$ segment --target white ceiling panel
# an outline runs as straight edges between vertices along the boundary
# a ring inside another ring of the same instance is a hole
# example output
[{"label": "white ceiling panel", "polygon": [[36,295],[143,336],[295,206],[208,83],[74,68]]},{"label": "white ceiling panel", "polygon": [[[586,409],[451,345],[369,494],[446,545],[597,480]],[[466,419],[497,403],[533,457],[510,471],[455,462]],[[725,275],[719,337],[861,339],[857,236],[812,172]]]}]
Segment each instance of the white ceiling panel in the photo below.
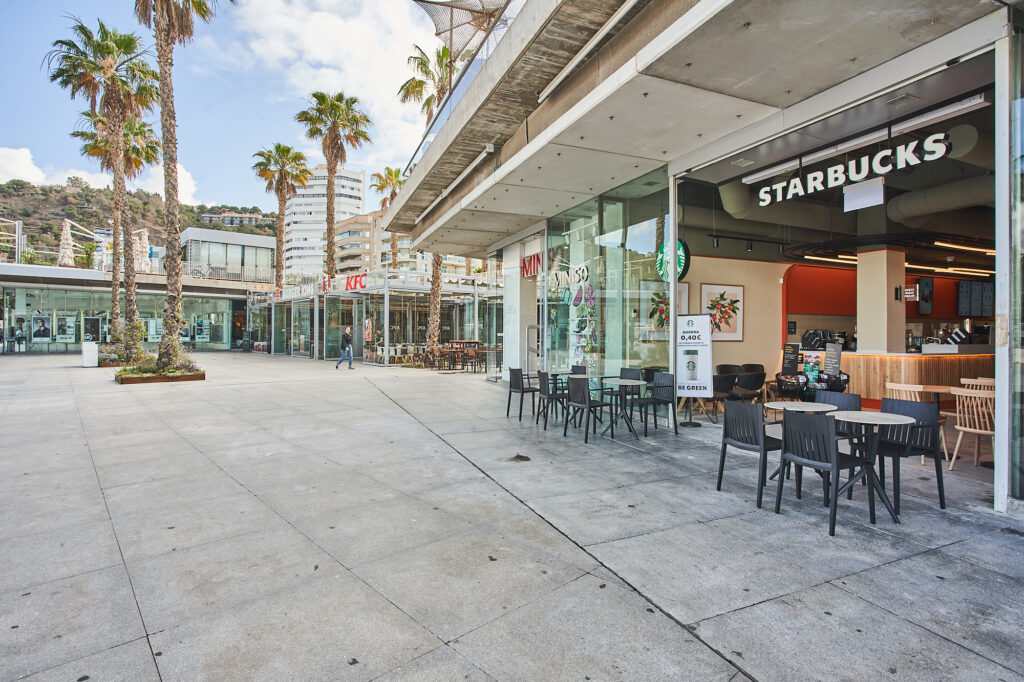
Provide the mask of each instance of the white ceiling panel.
[{"label": "white ceiling panel", "polygon": [[577,203],[619,185],[660,166],[665,162],[566,145],[548,144],[501,179],[505,185],[563,190],[576,195],[570,200]]},{"label": "white ceiling panel", "polygon": [[468,209],[519,215],[542,216],[539,220],[564,210],[579,202],[574,199],[574,194],[567,191],[529,186],[515,186],[498,183],[469,204]]}]

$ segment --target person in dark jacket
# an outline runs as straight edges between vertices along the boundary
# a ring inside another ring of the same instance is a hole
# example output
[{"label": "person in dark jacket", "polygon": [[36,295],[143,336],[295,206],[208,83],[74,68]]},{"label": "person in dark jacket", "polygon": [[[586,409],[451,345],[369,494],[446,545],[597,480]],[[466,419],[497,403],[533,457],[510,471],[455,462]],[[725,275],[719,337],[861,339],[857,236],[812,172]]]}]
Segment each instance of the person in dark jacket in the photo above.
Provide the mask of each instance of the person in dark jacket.
[{"label": "person in dark jacket", "polygon": [[336,370],[347,357],[350,370],[354,369],[353,364],[351,327],[346,327],[341,339],[341,356],[336,364]]}]

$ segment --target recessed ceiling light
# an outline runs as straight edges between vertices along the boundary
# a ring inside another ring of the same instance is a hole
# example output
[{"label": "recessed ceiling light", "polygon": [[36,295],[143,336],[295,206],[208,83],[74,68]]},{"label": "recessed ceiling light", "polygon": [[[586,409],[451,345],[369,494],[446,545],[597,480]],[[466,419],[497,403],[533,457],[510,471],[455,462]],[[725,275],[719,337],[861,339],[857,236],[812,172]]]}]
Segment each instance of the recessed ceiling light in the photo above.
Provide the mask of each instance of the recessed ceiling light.
[{"label": "recessed ceiling light", "polygon": [[909,93],[903,93],[887,100],[884,100],[883,103],[894,108],[900,108],[911,104],[920,100],[919,98]]},{"label": "recessed ceiling light", "polygon": [[741,157],[729,163],[734,166],[741,167],[746,167],[754,164],[755,162],[752,160],[746,159]]}]

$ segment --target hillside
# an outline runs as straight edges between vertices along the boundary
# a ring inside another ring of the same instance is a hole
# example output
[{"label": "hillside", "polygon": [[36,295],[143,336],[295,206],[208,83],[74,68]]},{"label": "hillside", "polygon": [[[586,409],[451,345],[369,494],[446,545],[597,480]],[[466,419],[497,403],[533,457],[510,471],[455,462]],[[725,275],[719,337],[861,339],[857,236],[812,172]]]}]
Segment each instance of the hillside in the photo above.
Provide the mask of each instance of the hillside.
[{"label": "hillside", "polygon": [[[18,179],[0,185],[0,218],[22,221],[29,245],[48,251],[58,251],[62,220],[67,218],[89,229],[105,227],[113,211],[113,190],[92,188],[76,182],[69,186],[37,186]],[[134,230],[144,228],[148,230],[151,244],[157,246],[165,244],[166,238],[163,224],[164,214],[163,199],[157,194],[138,190],[128,193],[128,225]],[[217,213],[221,211],[250,212],[250,208],[229,206],[193,206],[181,205],[180,227],[200,226],[216,229],[274,236],[275,214],[264,214],[266,224],[254,226],[228,226],[218,223],[206,225],[199,220],[202,213]],[[41,255],[40,261],[56,260]],[[5,225],[0,230],[9,231]]]}]

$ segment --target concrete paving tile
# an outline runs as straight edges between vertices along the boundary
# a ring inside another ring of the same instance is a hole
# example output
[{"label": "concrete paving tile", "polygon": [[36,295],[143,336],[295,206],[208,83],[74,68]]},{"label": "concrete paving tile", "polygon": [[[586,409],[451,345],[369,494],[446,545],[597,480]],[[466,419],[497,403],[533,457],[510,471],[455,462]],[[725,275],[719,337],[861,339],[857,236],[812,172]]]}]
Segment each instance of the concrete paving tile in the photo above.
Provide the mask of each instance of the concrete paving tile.
[{"label": "concrete paving tile", "polygon": [[28,470],[18,475],[0,477],[0,498],[11,499],[26,499],[34,497],[57,495],[59,494],[73,496],[82,495],[94,492],[97,488],[96,476],[91,467],[81,466],[72,466],[67,468],[50,468],[39,471]]},{"label": "concrete paving tile", "polygon": [[353,569],[368,584],[441,639],[447,642],[584,574],[581,569],[554,559],[541,548],[484,530],[477,530],[451,537]]},{"label": "concrete paving tile", "polygon": [[[900,524],[894,524],[884,511],[880,511],[877,527],[885,532],[931,547],[937,547],[993,532],[1008,525],[1006,516],[990,513],[982,514],[951,506],[944,510],[927,502],[923,503],[913,498],[901,500]],[[848,510],[844,509],[839,512],[842,518],[838,523],[845,523],[847,519],[860,523],[867,522],[867,514],[856,509]]]},{"label": "concrete paving tile", "polygon": [[[742,480],[736,480],[736,476],[727,482],[723,481],[722,491],[716,491],[716,482],[717,474],[699,474],[676,479],[669,479],[635,485],[636,490],[673,508],[685,509],[694,521],[707,521],[747,513],[756,508],[756,471],[752,471]],[[764,505],[768,505],[768,499],[774,504],[774,494],[770,495],[766,487]],[[786,502],[784,497],[784,510]]]},{"label": "concrete paving tile", "polygon": [[639,595],[587,575],[450,643],[454,649],[496,679],[578,680],[582,679],[675,680],[730,680],[738,670],[702,645],[685,630],[651,608]]},{"label": "concrete paving tile", "polygon": [[218,471],[214,473],[206,473],[192,474],[132,484],[109,489],[104,492],[111,517],[115,518],[128,515],[147,513],[170,507],[184,506],[212,498],[225,497],[245,492],[244,488],[234,481],[225,473]]},{"label": "concrete paving tile", "polygon": [[0,556],[4,557],[4,567],[0,574],[0,593],[49,582],[99,569],[121,564],[121,557],[110,520],[99,520],[12,538],[0,540]]},{"label": "concrete paving tile", "polygon": [[305,517],[295,520],[294,524],[345,566],[352,567],[367,563],[468,530],[472,527],[469,522],[415,499],[403,496],[359,507]]},{"label": "concrete paving tile", "polygon": [[126,560],[137,559],[185,549],[217,540],[261,530],[269,530],[286,527],[286,523],[260,500],[246,491],[230,496],[209,498],[185,505],[121,516],[113,520],[121,550]]},{"label": "concrete paving tile", "polygon": [[1024,626],[1024,580],[1008,576],[975,563],[956,558],[939,549],[879,566],[836,580],[834,584],[859,597],[989,658],[1019,673],[1024,675],[1024,650],[1019,647]]},{"label": "concrete paving tile", "polygon": [[96,475],[99,479],[101,486],[105,489],[175,477],[202,473],[211,474],[217,473],[217,467],[197,451],[183,450],[173,454],[141,459],[133,459],[96,467]]},{"label": "concrete paving tile", "polygon": [[638,589],[682,622],[691,623],[782,595],[821,581],[798,566],[788,565],[781,571],[779,557],[727,536],[710,533],[703,524],[692,524],[645,535],[592,546],[587,548],[604,564],[627,579]]},{"label": "concrete paving tile", "polygon": [[130,680],[134,682],[159,682],[160,678],[148,642],[144,637],[130,642],[105,650],[24,678],[23,682],[65,682],[71,680]]},{"label": "concrete paving tile", "polygon": [[144,636],[142,626],[124,567],[120,565],[36,586],[29,590],[17,590],[0,594],[0,612],[3,616],[3,625],[0,629],[0,679],[15,679],[54,667]]},{"label": "concrete paving tile", "polygon": [[444,511],[461,517],[475,524],[487,524],[530,513],[519,501],[491,480],[482,476],[478,478],[438,488],[432,488],[418,492],[413,496]]},{"label": "concrete paving tile", "polygon": [[[90,446],[93,460],[96,466],[104,466],[159,457],[173,457],[182,453],[195,453],[196,449],[187,441],[175,433],[152,441],[138,442],[138,439],[109,439],[103,444],[95,444],[90,440]],[[137,441],[132,444],[131,440]]]},{"label": "concrete paving tile", "polygon": [[533,500],[576,493],[620,487],[619,483],[613,478],[593,470],[582,464],[570,462],[550,465],[541,465],[526,467],[508,467],[492,470],[491,475],[504,487],[522,499]]},{"label": "concrete paving tile", "polygon": [[254,491],[265,504],[286,519],[293,520],[306,516],[317,515],[393,499],[400,495],[395,490],[374,480],[333,464],[335,470],[328,475],[321,473],[304,473],[300,476],[294,476],[283,482],[255,486]]},{"label": "concrete paving tile", "polygon": [[377,682],[449,682],[453,680],[464,680],[468,682],[487,682],[493,679],[448,646],[444,645],[416,659],[400,666],[376,679]]},{"label": "concrete paving tile", "polygon": [[1005,526],[996,531],[973,537],[963,541],[943,546],[942,553],[958,557],[985,566],[1009,576],[1024,580],[1024,533],[1011,526]]},{"label": "concrete paving tile", "polygon": [[378,464],[368,464],[358,467],[359,471],[369,477],[404,493],[412,495],[427,490],[447,487],[455,484],[474,481],[485,477],[478,469],[464,459],[452,457],[411,457],[400,462],[390,462]]},{"label": "concrete paving tile", "polygon": [[11,498],[7,497],[0,499],[0,538],[7,538],[53,530],[90,521],[100,521],[108,518],[106,507],[97,485],[92,491],[68,495],[54,495]]},{"label": "concrete paving tile", "polygon": [[154,651],[162,654],[156,659],[163,679],[255,679],[271,681],[316,680],[370,680],[440,646],[439,640],[346,571],[335,568],[301,584],[231,610],[207,616],[150,636]]},{"label": "concrete paving tile", "polygon": [[213,612],[225,610],[251,600],[274,593],[309,579],[320,570],[332,570],[330,557],[291,528],[279,528],[274,530],[258,531],[154,556],[131,560],[127,563],[143,619],[149,632],[155,632]]},{"label": "concrete paving tile", "polygon": [[807,679],[811,678],[874,679],[1014,680],[1021,679],[1009,670],[830,584],[822,584],[701,622],[694,628],[697,635],[728,657],[741,663],[745,671],[756,679],[769,680]]},{"label": "concrete paving tile", "polygon": [[577,567],[584,571],[591,571],[599,566],[598,562],[571,539],[536,514],[530,513],[506,518],[491,526],[491,530],[505,538],[525,543],[543,550],[554,559]]},{"label": "concrete paving tile", "polygon": [[621,487],[605,490],[589,491],[575,494],[537,499],[532,501],[533,508],[546,519],[562,531],[584,546],[648,533],[686,523],[692,520],[685,507],[667,505],[655,498],[648,497],[633,487]]}]

